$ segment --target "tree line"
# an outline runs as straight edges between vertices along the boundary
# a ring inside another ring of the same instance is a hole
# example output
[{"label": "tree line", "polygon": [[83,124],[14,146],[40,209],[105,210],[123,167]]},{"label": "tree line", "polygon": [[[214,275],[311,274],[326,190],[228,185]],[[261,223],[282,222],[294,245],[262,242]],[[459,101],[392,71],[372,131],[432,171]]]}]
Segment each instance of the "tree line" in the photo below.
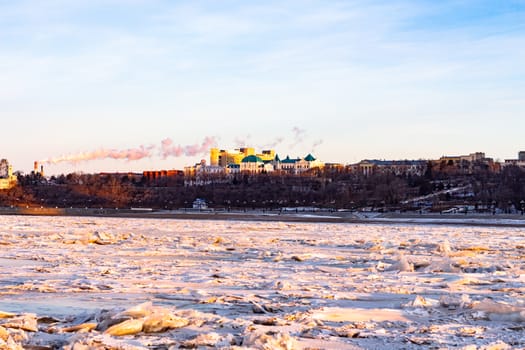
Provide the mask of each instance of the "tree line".
[{"label": "tree line", "polygon": [[192,182],[182,174],[155,179],[124,174],[70,174],[44,178],[37,174],[19,175],[17,187],[0,191],[0,206],[20,206],[114,208],[140,207],[170,209],[190,207],[196,198],[204,198],[211,208],[262,208],[275,209],[285,207],[308,207],[357,209],[366,207],[373,210],[441,210],[454,205],[473,206],[477,209],[492,210],[496,208],[503,210],[521,210],[525,202],[525,170],[515,166],[507,166],[497,172],[481,167],[471,172],[451,171],[450,167],[437,167],[429,164],[423,175],[397,174],[391,171],[377,171],[366,176],[347,167],[315,169],[296,175],[283,172],[225,175],[213,174]]}]

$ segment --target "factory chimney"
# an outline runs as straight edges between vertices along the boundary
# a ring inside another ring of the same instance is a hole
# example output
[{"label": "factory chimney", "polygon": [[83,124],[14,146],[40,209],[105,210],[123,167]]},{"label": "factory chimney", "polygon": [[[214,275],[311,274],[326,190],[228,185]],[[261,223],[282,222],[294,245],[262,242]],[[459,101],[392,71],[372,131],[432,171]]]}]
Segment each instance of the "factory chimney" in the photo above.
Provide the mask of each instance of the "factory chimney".
[{"label": "factory chimney", "polygon": [[43,178],[44,174],[44,170],[43,165],[42,166],[41,164],[39,168],[39,162],[37,161],[35,161],[34,164],[34,169],[33,171],[34,175],[40,174]]}]

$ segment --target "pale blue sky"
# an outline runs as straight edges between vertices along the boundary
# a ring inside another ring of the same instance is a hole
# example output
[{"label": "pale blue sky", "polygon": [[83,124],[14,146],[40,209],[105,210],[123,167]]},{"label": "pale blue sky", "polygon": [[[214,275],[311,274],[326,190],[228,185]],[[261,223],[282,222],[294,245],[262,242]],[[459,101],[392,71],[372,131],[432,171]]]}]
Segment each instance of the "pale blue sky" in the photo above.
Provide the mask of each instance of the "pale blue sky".
[{"label": "pale blue sky", "polygon": [[[72,1],[58,0],[12,1],[0,0],[0,111],[1,121],[0,158],[8,158],[16,170],[30,171],[35,160],[80,154],[110,154],[115,158],[137,154],[136,149],[149,156],[139,160],[110,159],[72,164],[45,165],[48,173],[79,171],[133,171],[180,168],[208,157],[198,153],[209,136],[221,148],[274,146],[279,155],[303,156],[312,151],[322,161],[350,163],[366,158],[402,159],[437,158],[445,154],[464,154],[482,150],[495,159],[516,158],[518,150],[525,150],[525,0],[385,1],[200,1],[110,0]],[[171,153],[162,152],[162,140],[171,139]]]}]

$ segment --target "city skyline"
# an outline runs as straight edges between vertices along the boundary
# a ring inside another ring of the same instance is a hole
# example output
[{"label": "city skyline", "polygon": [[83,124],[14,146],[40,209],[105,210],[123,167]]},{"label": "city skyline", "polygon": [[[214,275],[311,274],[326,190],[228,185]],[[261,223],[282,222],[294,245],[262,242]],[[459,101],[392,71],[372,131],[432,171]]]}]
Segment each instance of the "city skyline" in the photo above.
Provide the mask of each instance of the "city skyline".
[{"label": "city skyline", "polygon": [[[33,161],[65,160],[44,165],[48,174],[75,172],[138,171],[149,169],[181,169],[206,157],[210,146],[272,148],[295,157],[311,153],[326,162],[353,163],[363,159],[436,159],[442,156],[482,151],[497,161],[515,157],[525,146],[521,131],[525,129],[525,7],[524,1],[359,1],[209,2],[117,0],[102,2],[46,1],[0,2],[0,110],[4,124],[0,148],[0,158],[7,158],[15,170],[32,171]],[[91,162],[71,162],[66,159],[84,154]]]},{"label": "city skyline", "polygon": [[[378,157],[364,158],[351,163],[338,161],[326,162],[315,157],[311,152],[303,156],[290,156],[290,153],[278,153],[275,149],[247,147],[236,148],[221,148],[213,147],[208,150],[207,154],[202,153],[200,160],[193,163],[184,164],[183,168],[156,168],[132,170],[100,171],[91,172],[80,169],[71,172],[80,174],[99,173],[130,173],[181,172],[193,172],[198,168],[205,172],[216,172],[221,168],[227,171],[231,165],[244,163],[246,158],[255,157],[247,162],[257,161],[266,165],[270,163],[273,167],[282,163],[297,163],[303,167],[305,159],[309,165],[300,171],[318,167],[359,167],[401,165],[416,164],[421,165],[432,161],[433,165],[454,162],[454,166],[462,162],[473,164],[477,162],[494,165],[500,170],[500,166],[508,166],[513,165],[523,168],[525,163],[525,151],[518,151],[514,157],[502,159],[492,157],[484,152],[471,152],[467,154],[444,154],[437,158],[390,158]],[[13,168],[8,159],[1,159],[9,165],[15,176],[19,171],[23,174],[37,173],[43,176],[64,175],[68,173],[48,173],[45,165],[53,165],[63,162],[81,164],[99,159],[101,154],[105,154],[104,159],[118,159],[130,158],[129,162],[134,161],[136,156],[135,152],[139,152],[140,157],[145,157],[141,150],[97,150],[99,151],[74,154],[41,161],[34,161],[32,170],[26,172]],[[200,152],[204,145],[174,146],[170,149],[162,149],[163,152],[179,153]],[[243,171],[242,167],[230,171],[236,172]],[[278,165],[278,169],[266,169],[267,171],[282,170]]]}]

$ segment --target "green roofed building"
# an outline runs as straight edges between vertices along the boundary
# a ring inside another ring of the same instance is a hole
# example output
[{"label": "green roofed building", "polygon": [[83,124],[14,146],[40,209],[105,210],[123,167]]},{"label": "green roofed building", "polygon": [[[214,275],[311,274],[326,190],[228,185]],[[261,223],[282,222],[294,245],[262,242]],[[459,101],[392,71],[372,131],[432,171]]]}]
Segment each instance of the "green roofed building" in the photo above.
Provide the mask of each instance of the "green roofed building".
[{"label": "green roofed building", "polygon": [[315,168],[323,168],[324,164],[316,159],[312,154],[308,154],[307,156],[302,159],[300,158],[290,158],[288,155],[285,159],[281,160],[276,159],[274,162],[274,169],[284,171],[291,173],[296,174]]},{"label": "green roofed building", "polygon": [[242,159],[240,166],[240,171],[243,172],[257,173],[266,172],[270,172],[274,170],[273,165],[271,161],[265,161],[258,156],[254,155],[250,155]]},{"label": "green roofed building", "polygon": [[316,161],[316,157],[315,159],[311,154],[308,154],[304,159],[305,161],[312,162]]},{"label": "green roofed building", "polygon": [[259,157],[255,155],[249,155],[251,156],[244,157],[241,162],[242,163],[263,163],[263,160]]}]

